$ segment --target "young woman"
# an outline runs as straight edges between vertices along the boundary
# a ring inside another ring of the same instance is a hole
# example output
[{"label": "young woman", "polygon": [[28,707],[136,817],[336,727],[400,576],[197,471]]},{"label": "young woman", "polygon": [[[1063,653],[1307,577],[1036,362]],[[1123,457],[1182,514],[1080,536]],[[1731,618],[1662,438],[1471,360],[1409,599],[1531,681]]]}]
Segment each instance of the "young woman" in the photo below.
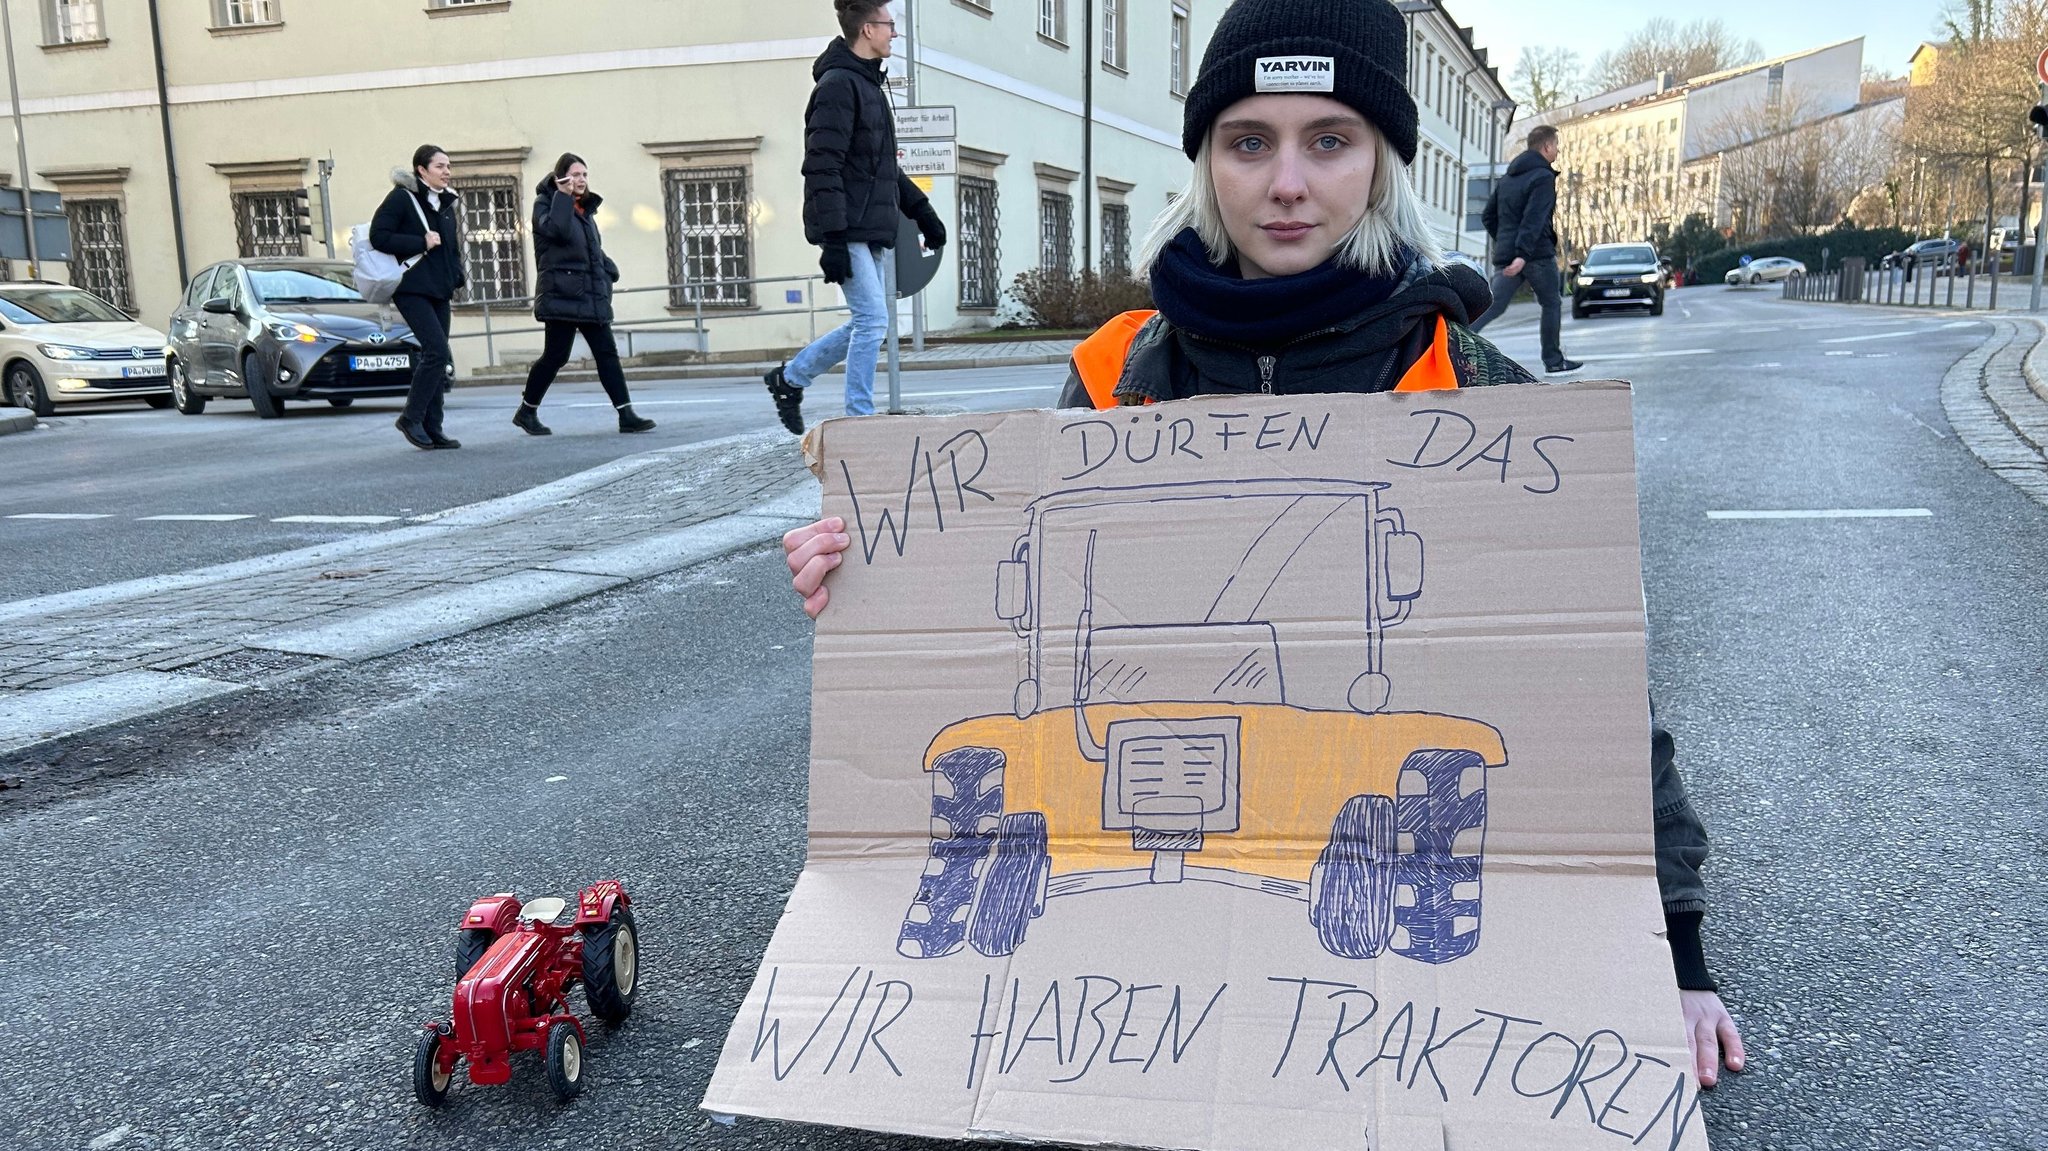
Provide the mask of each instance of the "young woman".
[{"label": "young woman", "polygon": [[404,412],[395,423],[408,442],[421,449],[455,449],[461,444],[443,434],[444,397],[455,376],[448,334],[451,317],[450,300],[467,282],[460,254],[459,196],[450,186],[452,176],[449,159],[443,149],[430,144],[417,148],[410,167],[392,171],[393,188],[374,215],[370,231],[371,246],[402,261],[414,261],[403,276],[393,301],[419,343],[420,351]]},{"label": "young woman", "polygon": [[550,435],[552,431],[538,420],[537,409],[560,369],[568,360],[575,336],[581,333],[594,359],[602,386],[615,408],[622,434],[652,430],[655,422],[634,414],[612,331],[612,286],[621,277],[616,265],[604,252],[595,216],[604,199],[589,189],[587,164],[579,157],[565,152],[538,188],[533,217],[533,233],[539,279],[535,315],[546,327],[544,352],[532,367],[513,423],[532,436]]},{"label": "young woman", "polygon": [[[1465,326],[1491,303],[1486,282],[1467,269],[1440,267],[1406,175],[1417,145],[1417,109],[1405,88],[1405,21],[1387,0],[1240,0],[1221,17],[1185,106],[1183,148],[1195,164],[1188,188],[1161,217],[1144,248],[1158,314],[1121,317],[1077,348],[1062,404],[1103,407],[1209,394],[1362,392],[1529,382],[1531,375]],[[1740,1071],[1744,1056],[1739,1035],[1707,972],[1699,932],[1705,894],[1698,871],[1706,856],[1706,833],[1686,798],[1667,733],[1655,730],[1650,758],[1656,817],[1656,856],[1674,962],[1699,1080],[1711,1088],[1725,1066]],[[850,540],[836,516],[791,532],[783,541],[795,589],[813,618],[829,603],[827,579]]]}]

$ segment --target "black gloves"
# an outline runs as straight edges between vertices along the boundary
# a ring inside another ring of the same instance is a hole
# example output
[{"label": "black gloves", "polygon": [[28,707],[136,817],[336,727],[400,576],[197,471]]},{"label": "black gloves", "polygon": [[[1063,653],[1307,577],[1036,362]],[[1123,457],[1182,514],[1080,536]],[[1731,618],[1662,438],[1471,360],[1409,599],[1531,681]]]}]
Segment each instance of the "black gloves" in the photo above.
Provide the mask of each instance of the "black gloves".
[{"label": "black gloves", "polygon": [[922,235],[926,248],[935,252],[943,248],[948,239],[946,228],[935,210],[928,202],[916,214],[915,221]]},{"label": "black gloves", "polygon": [[845,242],[827,242],[822,249],[820,265],[826,283],[837,285],[848,283],[852,277],[851,255]]}]

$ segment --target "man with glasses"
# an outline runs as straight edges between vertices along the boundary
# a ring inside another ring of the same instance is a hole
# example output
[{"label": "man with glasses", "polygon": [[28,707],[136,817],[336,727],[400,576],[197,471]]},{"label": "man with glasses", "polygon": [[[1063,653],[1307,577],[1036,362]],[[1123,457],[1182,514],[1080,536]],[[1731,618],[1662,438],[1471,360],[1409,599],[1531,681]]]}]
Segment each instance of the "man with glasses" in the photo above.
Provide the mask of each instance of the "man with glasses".
[{"label": "man with glasses", "polygon": [[821,337],[763,378],[781,421],[794,435],[804,431],[801,409],[803,389],[844,360],[846,365],[846,412],[850,415],[873,415],[873,379],[888,319],[882,260],[892,258],[901,216],[916,221],[926,247],[936,251],[946,243],[947,231],[924,193],[899,170],[892,111],[884,86],[884,61],[891,56],[896,26],[884,0],[834,0],[842,36],[835,39],[813,65],[815,87],[806,109],[803,217],[807,241],[821,248],[820,265],[827,283],[840,285],[850,313],[848,322]]}]

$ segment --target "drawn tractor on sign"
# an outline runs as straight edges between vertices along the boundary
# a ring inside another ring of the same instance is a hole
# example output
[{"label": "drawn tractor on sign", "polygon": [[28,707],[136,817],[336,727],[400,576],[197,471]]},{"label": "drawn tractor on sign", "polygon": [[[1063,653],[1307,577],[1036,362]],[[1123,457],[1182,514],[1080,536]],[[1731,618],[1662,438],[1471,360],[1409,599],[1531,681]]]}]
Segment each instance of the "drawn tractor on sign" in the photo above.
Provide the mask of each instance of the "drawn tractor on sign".
[{"label": "drawn tractor on sign", "polygon": [[996,580],[996,613],[1021,640],[1013,713],[968,719],[943,729],[925,753],[933,788],[930,856],[898,938],[901,955],[935,959],[971,946],[984,956],[1010,955],[1053,898],[1152,884],[1215,882],[1303,902],[1323,947],[1341,958],[1370,959],[1387,952],[1438,965],[1471,954],[1478,945],[1488,769],[1506,766],[1500,732],[1477,720],[1388,708],[1393,688],[1382,663],[1386,631],[1407,619],[1422,590],[1423,542],[1382,499],[1387,484],[1344,480],[1268,480],[1061,491],[1038,499]]}]

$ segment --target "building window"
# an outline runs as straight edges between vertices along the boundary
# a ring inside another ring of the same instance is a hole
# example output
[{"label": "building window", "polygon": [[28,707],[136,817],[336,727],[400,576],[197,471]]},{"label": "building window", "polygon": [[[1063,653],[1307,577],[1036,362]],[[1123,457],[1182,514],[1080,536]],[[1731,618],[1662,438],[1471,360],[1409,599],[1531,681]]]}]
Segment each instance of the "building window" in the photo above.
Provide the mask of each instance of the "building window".
[{"label": "building window", "polygon": [[1187,78],[1187,61],[1189,46],[1189,11],[1185,6],[1176,5],[1172,8],[1170,39],[1170,93],[1184,97],[1188,91]]},{"label": "building window", "polygon": [[1102,236],[1101,241],[1101,266],[1105,275],[1129,276],[1130,272],[1130,217],[1128,205],[1119,203],[1104,203],[1101,209]]},{"label": "building window", "polygon": [[215,27],[228,28],[274,24],[282,21],[279,10],[280,0],[215,0]]},{"label": "building window", "polygon": [[1066,0],[1039,0],[1038,31],[1039,35],[1062,44],[1066,43],[1065,29],[1066,19]]},{"label": "building window", "polygon": [[508,3],[510,0],[433,0],[432,7],[437,8],[455,8],[478,5],[492,5]]},{"label": "building window", "polygon": [[1072,271],[1073,200],[1070,194],[1041,188],[1040,195],[1040,268],[1068,277]]},{"label": "building window", "polygon": [[751,278],[751,237],[749,171],[744,167],[670,169],[664,175],[672,307],[685,308],[698,302],[715,307],[753,307],[755,297]]},{"label": "building window", "polygon": [[1102,0],[1102,63],[1118,69],[1127,69],[1125,0]]},{"label": "building window", "polygon": [[96,42],[105,39],[100,0],[44,0],[44,16],[46,28],[45,42],[50,45],[59,45]]},{"label": "building window", "polygon": [[1785,68],[1783,64],[1771,66],[1767,75],[1767,86],[1766,105],[1769,110],[1776,111],[1782,103]]},{"label": "building window", "polygon": [[524,258],[525,246],[521,232],[524,198],[518,178],[510,176],[483,176],[454,179],[452,185],[460,195],[464,267],[468,281],[455,303],[499,302],[523,298],[527,293]]},{"label": "building window", "polygon": [[963,175],[959,177],[960,278],[960,308],[993,309],[997,307],[1000,288],[1000,236],[998,190],[994,179]]},{"label": "building window", "polygon": [[239,253],[242,258],[299,257],[304,256],[304,241],[297,215],[304,190],[295,191],[270,191],[237,193],[233,195]]},{"label": "building window", "polygon": [[73,284],[95,294],[127,312],[134,312],[133,291],[129,273],[123,219],[119,201],[112,199],[67,199],[64,204],[69,218],[72,251],[70,273]]}]

